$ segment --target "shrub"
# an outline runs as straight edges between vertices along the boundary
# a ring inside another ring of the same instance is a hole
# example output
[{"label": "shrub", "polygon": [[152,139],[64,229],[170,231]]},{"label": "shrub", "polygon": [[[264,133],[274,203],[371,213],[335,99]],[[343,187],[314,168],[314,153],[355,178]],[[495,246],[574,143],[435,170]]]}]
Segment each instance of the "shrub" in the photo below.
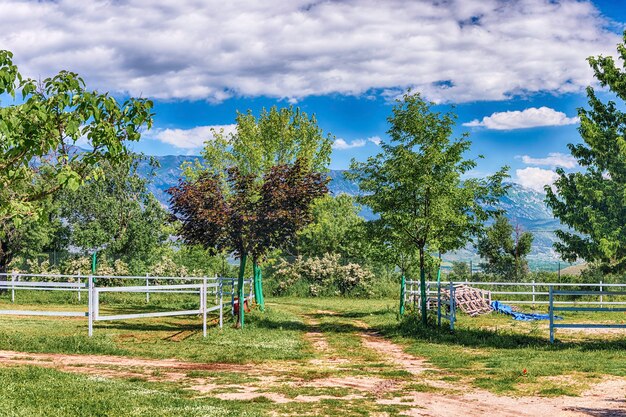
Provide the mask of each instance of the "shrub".
[{"label": "shrub", "polygon": [[322,256],[305,259],[299,255],[291,264],[285,260],[280,261],[273,275],[273,279],[277,282],[273,291],[274,295],[284,295],[289,293],[305,284],[308,288],[308,294],[312,296],[328,296],[333,295],[370,297],[372,293],[373,274],[367,269],[358,264],[352,263],[345,265],[340,265],[340,255],[327,253]]}]

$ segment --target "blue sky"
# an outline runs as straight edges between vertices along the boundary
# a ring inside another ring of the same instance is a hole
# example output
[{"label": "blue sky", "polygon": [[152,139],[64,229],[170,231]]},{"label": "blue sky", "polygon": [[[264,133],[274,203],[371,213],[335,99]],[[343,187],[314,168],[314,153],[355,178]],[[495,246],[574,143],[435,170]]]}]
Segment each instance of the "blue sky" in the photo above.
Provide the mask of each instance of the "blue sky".
[{"label": "blue sky", "polygon": [[231,130],[236,110],[259,112],[263,107],[296,105],[317,118],[322,129],[337,138],[330,168],[347,169],[351,157],[361,160],[379,151],[378,140],[386,141],[387,121],[393,99],[410,87],[439,104],[435,107],[446,112],[453,104],[458,117],[457,134],[470,131],[473,147],[470,156],[485,155],[473,175],[483,176],[509,164],[514,181],[538,190],[554,178],[554,168],[577,169],[567,150],[567,143],[578,141],[576,109],[586,104],[584,88],[595,81],[584,58],[599,54],[614,54],[626,24],[626,2],[603,0],[479,0],[415,1],[387,0],[313,1],[307,0],[254,2],[250,1],[181,0],[175,3],[132,0],[113,2],[62,0],[52,2],[0,0],[0,49],[11,49],[21,70],[34,77],[44,77],[66,68],[80,73],[91,87],[110,91],[121,99],[136,94],[155,100],[155,126],[134,148],[148,154],[197,154],[204,140],[210,139],[211,126]]}]

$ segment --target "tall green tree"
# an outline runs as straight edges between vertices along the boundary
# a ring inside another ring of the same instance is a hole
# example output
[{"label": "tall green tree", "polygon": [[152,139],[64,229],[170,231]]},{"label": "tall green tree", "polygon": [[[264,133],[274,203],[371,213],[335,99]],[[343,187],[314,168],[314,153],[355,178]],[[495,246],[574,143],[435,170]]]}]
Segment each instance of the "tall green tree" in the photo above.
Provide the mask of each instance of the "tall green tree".
[{"label": "tall green tree", "polygon": [[327,253],[340,254],[343,259],[363,261],[367,257],[368,247],[368,241],[366,237],[366,220],[359,215],[361,208],[355,201],[355,197],[345,194],[341,194],[337,196],[326,196],[316,201],[312,206],[313,221],[298,233],[297,252],[302,255],[313,257],[321,257]]},{"label": "tall green tree", "polygon": [[67,231],[68,240],[67,246],[86,254],[98,249],[101,255],[111,259],[121,259],[128,264],[132,273],[143,273],[156,259],[162,246],[168,237],[164,226],[168,218],[168,213],[147,188],[148,180],[137,173],[138,165],[145,157],[131,154],[128,159],[113,163],[104,161],[103,166],[107,176],[88,180],[79,190],[65,190],[56,198],[59,209],[58,216]]},{"label": "tall green tree", "polygon": [[532,247],[533,235],[529,232],[523,232],[518,226],[514,228],[507,218],[503,215],[498,215],[491,226],[488,227],[484,235],[480,237],[477,246],[479,255],[486,261],[481,266],[485,272],[503,277],[512,280],[518,280],[524,277],[528,272],[528,265],[527,256],[530,252]]},{"label": "tall green tree", "polygon": [[[581,122],[578,130],[584,143],[569,144],[568,147],[582,169],[580,172],[568,173],[561,169],[557,170],[559,177],[554,184],[554,189],[546,187],[547,196],[546,201],[556,217],[574,231],[560,230],[556,232],[560,240],[554,247],[566,261],[574,261],[580,258],[597,265],[604,272],[626,272],[626,115],[614,100],[605,102],[598,97],[592,87],[587,87],[588,107],[577,110]],[[607,88],[622,104],[626,103],[626,71],[618,67],[613,56],[587,58],[600,85]],[[618,45],[618,54],[622,60],[626,60],[626,32],[623,43]]]},{"label": "tall green tree", "polygon": [[460,248],[481,230],[499,196],[506,192],[502,182],[506,175],[507,167],[484,179],[463,179],[463,175],[476,166],[476,160],[464,158],[471,145],[466,133],[457,139],[451,139],[456,116],[451,113],[440,113],[432,110],[432,104],[423,100],[420,95],[409,92],[397,101],[388,120],[390,127],[388,133],[392,142],[382,145],[383,152],[361,163],[353,161],[351,177],[357,181],[364,194],[359,200],[380,215],[381,231],[389,236],[394,245],[404,254],[417,253],[419,261],[422,302],[421,309],[423,324],[427,323],[425,285],[426,261],[427,251],[444,252]]},{"label": "tall green tree", "polygon": [[18,223],[25,218],[38,216],[41,212],[40,201],[64,188],[77,189],[86,179],[101,176],[103,172],[100,165],[104,161],[113,161],[123,159],[127,153],[126,142],[139,140],[141,128],[150,127],[152,120],[152,103],[148,100],[132,98],[121,104],[111,96],[87,89],[83,80],[75,73],[64,71],[40,82],[24,77],[13,63],[11,52],[0,50],[0,94],[13,99],[9,105],[0,107],[0,198],[0,222],[10,219]]},{"label": "tall green tree", "polygon": [[[325,135],[319,127],[314,116],[310,117],[298,108],[281,108],[273,107],[269,110],[263,109],[258,118],[250,111],[236,114],[236,132],[228,134],[221,131],[214,132],[214,137],[206,142],[202,155],[204,160],[186,166],[185,174],[188,179],[196,178],[206,172],[223,177],[229,168],[236,167],[241,175],[250,176],[256,187],[261,187],[266,174],[270,172],[273,167],[289,165],[299,161],[299,166],[309,172],[325,172],[330,161],[333,139],[330,134]],[[269,249],[256,245],[248,254],[252,259],[256,301],[263,307],[263,296],[260,265]],[[245,269],[245,258],[240,270],[243,275]],[[226,181],[224,186],[229,187]]]},{"label": "tall green tree", "polygon": [[15,258],[30,259],[37,259],[51,251],[57,251],[62,252],[67,241],[63,228],[62,222],[57,218],[58,208],[50,197],[39,202],[39,216],[27,217],[18,222],[8,219],[0,221],[0,272],[7,273],[9,266]]}]

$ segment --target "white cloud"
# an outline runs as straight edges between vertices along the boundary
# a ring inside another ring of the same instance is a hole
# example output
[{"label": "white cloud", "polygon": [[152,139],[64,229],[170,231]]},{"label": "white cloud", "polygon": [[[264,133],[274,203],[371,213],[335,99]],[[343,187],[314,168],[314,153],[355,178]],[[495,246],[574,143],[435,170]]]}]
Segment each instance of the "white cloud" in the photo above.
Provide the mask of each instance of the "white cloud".
[{"label": "white cloud", "polygon": [[249,0],[182,0],[174,2],[82,0],[39,1],[5,0],[0,3],[0,46],[14,51],[16,61],[26,73],[34,77],[45,77],[61,69],[76,71],[85,77],[89,86],[100,89],[164,99],[204,99],[217,102],[236,96],[266,96],[284,98],[294,102],[309,95],[340,94],[359,95],[384,94],[412,87],[434,101],[504,100],[513,95],[544,91],[559,93],[579,91],[594,80],[585,58],[591,55],[614,53],[621,36],[608,30],[609,25],[590,1],[566,0],[473,0],[421,1],[387,0],[316,1],[306,0],[256,2]]},{"label": "white cloud", "polygon": [[380,137],[378,136],[373,136],[366,139],[370,142],[378,146],[379,146],[382,141]]},{"label": "white cloud", "polygon": [[552,170],[533,167],[529,167],[516,170],[516,182],[526,187],[543,193],[545,185],[552,185],[554,181],[558,178],[558,174]]},{"label": "white cloud", "polygon": [[171,145],[178,148],[187,149],[194,149],[201,148],[206,141],[214,138],[214,131],[217,132],[223,131],[225,134],[236,133],[236,124],[228,125],[199,126],[189,129],[157,129],[148,132],[145,136]]},{"label": "white cloud", "polygon": [[574,156],[556,152],[558,153],[549,153],[547,157],[541,158],[534,158],[527,155],[521,156],[522,162],[529,165],[534,165],[569,168],[568,169],[574,168],[578,165],[577,160],[573,157]]},{"label": "white cloud", "polygon": [[567,117],[563,112],[559,112],[546,106],[538,108],[529,108],[522,111],[514,111],[498,112],[494,113],[490,116],[485,116],[482,121],[476,120],[463,124],[463,126],[476,127],[483,127],[494,130],[508,130],[547,126],[558,126],[574,124],[579,122],[578,117]]},{"label": "white cloud", "polygon": [[339,138],[340,139],[336,139],[332,146],[335,149],[340,150],[344,150],[363,147],[366,143],[366,140],[361,139],[357,139],[352,141],[349,143],[343,139]]}]

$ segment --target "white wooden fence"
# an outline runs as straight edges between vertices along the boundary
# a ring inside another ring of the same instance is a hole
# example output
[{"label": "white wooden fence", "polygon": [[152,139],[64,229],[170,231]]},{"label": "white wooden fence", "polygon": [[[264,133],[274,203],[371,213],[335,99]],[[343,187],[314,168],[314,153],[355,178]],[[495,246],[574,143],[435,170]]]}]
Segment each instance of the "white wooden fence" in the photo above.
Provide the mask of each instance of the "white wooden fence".
[{"label": "white wooden fence", "polygon": [[[219,315],[219,327],[223,327],[224,296],[230,297],[231,312],[234,316],[235,293],[235,278],[215,277],[179,277],[72,275],[0,273],[0,290],[11,291],[11,302],[16,304],[16,291],[57,291],[76,292],[77,299],[81,301],[81,293],[87,293],[87,311],[51,310],[30,310],[10,309],[0,310],[0,315],[20,315],[70,317],[86,317],[88,321],[88,335],[93,336],[93,325],[95,321],[104,321],[194,315],[202,315],[203,337],[207,335],[207,314],[215,312]],[[199,308],[193,309],[124,314],[100,315],[101,293],[145,293],[146,303],[150,303],[150,294],[162,293],[175,294],[197,294],[199,298]],[[253,294],[252,280],[248,279],[244,281],[244,292],[251,298]],[[136,281],[142,285],[122,285],[129,281]],[[249,285],[249,291],[245,291],[245,285]],[[110,285],[98,285],[103,282]],[[168,284],[163,282],[174,282]]]},{"label": "white wooden fence", "polygon": [[[599,296],[595,298],[590,295],[587,300],[583,299],[572,300],[568,299],[562,299],[554,300],[554,304],[566,305],[571,304],[585,304],[602,306],[607,305],[626,305],[626,297],[619,299],[606,299],[603,291],[609,289],[626,291],[626,284],[605,283],[601,281],[597,283],[576,283],[530,282],[487,282],[455,281],[454,285],[464,284],[488,291],[489,298],[509,304],[550,305],[549,295],[551,287],[557,289],[568,289],[583,288]],[[419,303],[420,293],[420,282],[415,280],[406,280],[405,303]],[[436,298],[437,294],[437,281],[426,281],[426,296]]]}]

